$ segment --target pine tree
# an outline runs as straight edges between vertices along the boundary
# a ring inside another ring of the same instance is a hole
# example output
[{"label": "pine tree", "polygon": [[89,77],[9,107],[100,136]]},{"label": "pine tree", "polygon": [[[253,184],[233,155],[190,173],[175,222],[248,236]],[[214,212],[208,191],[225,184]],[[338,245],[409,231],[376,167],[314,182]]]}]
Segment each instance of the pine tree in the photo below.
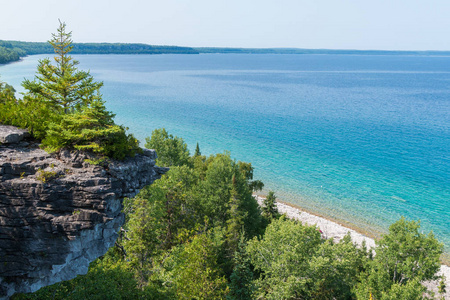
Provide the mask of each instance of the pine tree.
[{"label": "pine tree", "polygon": [[50,151],[56,151],[64,148],[81,150],[99,154],[101,161],[105,156],[121,160],[128,156],[133,156],[141,151],[138,141],[130,134],[126,134],[127,129],[114,123],[114,114],[106,110],[100,91],[103,83],[94,81],[93,77],[87,72],[76,69],[79,62],[73,59],[69,54],[73,48],[71,36],[71,32],[66,32],[66,24],[61,21],[56,34],[52,34],[52,38],[49,42],[53,47],[56,55],[54,59],[56,63],[52,65],[49,58],[39,61],[35,81],[25,80],[22,84],[27,91],[21,104],[27,112],[31,110],[31,117],[25,116],[24,121],[20,121],[19,125],[30,129],[34,136],[43,140],[43,145]]},{"label": "pine tree", "polygon": [[276,203],[276,199],[275,195],[273,191],[270,191],[267,196],[263,201],[264,206],[262,208],[264,216],[269,219],[278,218],[280,215],[277,208]]},{"label": "pine tree", "polygon": [[[233,174],[232,181],[232,185],[231,194],[228,211],[229,217],[226,223],[226,249],[228,253],[229,258],[231,259],[237,249],[241,234],[244,227],[244,223],[245,213],[241,211],[240,206],[241,200],[237,191],[236,186],[236,178]],[[231,273],[231,266],[228,271]]]},{"label": "pine tree", "polygon": [[200,147],[199,149],[199,144],[197,141],[195,152],[194,157],[201,156]]},{"label": "pine tree", "polygon": [[22,86],[28,91],[26,96],[35,101],[41,101],[50,103],[56,109],[61,109],[66,113],[71,111],[80,109],[83,105],[87,105],[96,100],[101,100],[101,95],[99,90],[103,84],[102,82],[95,82],[89,72],[83,71],[77,69],[78,61],[73,59],[69,54],[73,48],[71,38],[72,32],[66,32],[66,24],[60,21],[60,24],[56,34],[52,34],[52,38],[49,42],[54,48],[56,55],[54,58],[55,64],[53,65],[49,58],[40,60],[37,69],[37,74],[34,81],[24,80]]},{"label": "pine tree", "polygon": [[238,244],[238,246],[233,259],[234,266],[233,271],[230,277],[230,291],[228,295],[227,294],[227,299],[232,300],[236,300],[240,299],[244,300],[251,299],[252,294],[254,289],[253,280],[253,273],[250,268],[250,260],[249,256],[246,251],[246,244],[244,239],[244,235],[242,234]]}]

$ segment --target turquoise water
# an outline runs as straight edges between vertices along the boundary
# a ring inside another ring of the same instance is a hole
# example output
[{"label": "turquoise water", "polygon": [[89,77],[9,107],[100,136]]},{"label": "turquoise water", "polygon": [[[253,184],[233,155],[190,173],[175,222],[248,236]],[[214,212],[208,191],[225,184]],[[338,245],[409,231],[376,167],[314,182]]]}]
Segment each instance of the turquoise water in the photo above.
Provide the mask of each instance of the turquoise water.
[{"label": "turquoise water", "polygon": [[[404,216],[410,219],[420,219],[424,232],[432,230],[450,251],[450,57],[401,56],[313,55],[265,55],[211,54],[207,55],[144,55],[136,56],[97,55],[75,56],[81,63],[80,68],[89,69],[96,79],[104,81],[103,95],[108,107],[117,114],[116,121],[127,126],[142,141],[155,128],[165,127],[171,133],[184,138],[192,151],[198,141],[203,155],[230,150],[232,156],[239,160],[253,162],[256,177],[264,181],[267,190],[274,190],[280,198],[312,211],[373,232],[385,232],[389,224]],[[0,78],[20,89],[20,83],[24,77],[31,78],[35,72],[37,60],[45,56],[30,56],[20,62],[0,67]]]}]

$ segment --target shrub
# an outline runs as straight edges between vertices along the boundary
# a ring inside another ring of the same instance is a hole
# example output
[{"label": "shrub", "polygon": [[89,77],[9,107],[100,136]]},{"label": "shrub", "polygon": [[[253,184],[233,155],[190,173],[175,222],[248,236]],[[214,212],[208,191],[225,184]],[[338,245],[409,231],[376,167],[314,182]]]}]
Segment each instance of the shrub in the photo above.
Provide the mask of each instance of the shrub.
[{"label": "shrub", "polygon": [[114,114],[106,110],[104,102],[100,100],[96,100],[91,105],[82,107],[80,111],[70,114],[64,114],[59,122],[51,122],[48,126],[48,131],[46,136],[43,141],[43,145],[47,151],[53,152],[64,148],[88,151],[117,159],[123,159],[127,156],[132,156],[141,151],[139,147],[138,142],[131,134],[126,135],[126,129],[122,126],[115,125],[113,120]]}]

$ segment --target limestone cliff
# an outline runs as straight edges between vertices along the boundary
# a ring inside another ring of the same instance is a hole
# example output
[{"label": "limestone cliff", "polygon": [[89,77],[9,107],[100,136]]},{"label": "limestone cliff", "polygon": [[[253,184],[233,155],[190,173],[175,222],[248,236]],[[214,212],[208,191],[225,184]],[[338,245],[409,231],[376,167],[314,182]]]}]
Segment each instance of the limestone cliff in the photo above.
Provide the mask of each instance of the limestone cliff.
[{"label": "limestone cliff", "polygon": [[103,167],[91,165],[86,162],[87,155],[79,152],[64,151],[54,156],[40,149],[38,144],[29,138],[26,132],[13,127],[0,125],[0,298],[6,298],[17,292],[32,292],[42,287],[86,273],[90,262],[105,253],[114,243],[118,236],[118,231],[125,221],[122,212],[122,198],[135,196],[139,190],[160,177],[168,169],[155,166],[156,153],[151,150],[144,150],[144,154],[119,162],[114,161]]}]

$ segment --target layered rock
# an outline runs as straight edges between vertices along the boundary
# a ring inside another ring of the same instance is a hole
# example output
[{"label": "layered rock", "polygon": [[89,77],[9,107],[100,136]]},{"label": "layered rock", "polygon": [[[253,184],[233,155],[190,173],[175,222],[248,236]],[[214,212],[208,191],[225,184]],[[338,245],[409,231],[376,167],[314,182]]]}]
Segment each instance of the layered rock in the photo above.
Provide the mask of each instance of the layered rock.
[{"label": "layered rock", "polygon": [[139,155],[121,162],[115,161],[103,166],[91,165],[85,161],[90,158],[84,153],[64,151],[54,156],[40,149],[38,144],[28,138],[25,131],[0,125],[0,298],[10,296],[16,292],[33,292],[44,286],[73,278],[77,275],[86,273],[90,262],[105,253],[115,242],[118,236],[118,231],[124,222],[124,216],[121,212],[123,198],[135,196],[140,189],[157,179],[168,170],[155,166],[156,153],[151,150],[145,150],[143,155]]}]

